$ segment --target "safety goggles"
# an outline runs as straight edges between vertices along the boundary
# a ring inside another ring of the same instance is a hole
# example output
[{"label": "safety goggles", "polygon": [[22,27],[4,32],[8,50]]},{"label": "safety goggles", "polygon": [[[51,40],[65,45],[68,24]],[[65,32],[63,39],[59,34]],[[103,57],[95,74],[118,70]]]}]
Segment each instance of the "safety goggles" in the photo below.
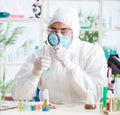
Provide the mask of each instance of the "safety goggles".
[{"label": "safety goggles", "polygon": [[72,34],[72,30],[69,28],[64,28],[58,29],[48,28],[47,30],[48,34],[53,33],[57,34],[60,33],[63,35],[68,35]]}]

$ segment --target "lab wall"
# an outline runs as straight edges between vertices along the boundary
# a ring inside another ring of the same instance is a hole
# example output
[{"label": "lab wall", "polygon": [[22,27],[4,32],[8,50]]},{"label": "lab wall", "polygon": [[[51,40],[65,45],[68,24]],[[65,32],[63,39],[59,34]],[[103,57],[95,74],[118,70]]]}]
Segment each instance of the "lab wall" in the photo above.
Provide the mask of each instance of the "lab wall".
[{"label": "lab wall", "polygon": [[[116,26],[120,28],[120,2],[114,2],[114,0],[110,2],[104,2],[103,9],[103,17],[105,25],[104,31],[103,32],[102,45],[102,46],[110,48],[116,49],[119,54],[120,54],[120,44],[119,46],[120,40],[120,29],[118,30],[116,30]],[[20,36],[15,45],[9,48],[8,52],[13,51],[13,49],[15,49],[19,48],[21,44],[22,44],[27,40],[33,40],[33,44],[29,44],[28,42],[28,47],[29,45],[31,49],[29,51],[29,46],[26,54],[23,54],[23,49],[19,49],[16,54],[16,50],[14,56],[9,59],[7,59],[13,62],[16,60],[20,62],[24,61],[27,57],[29,55],[35,50],[34,48],[35,46],[40,44],[41,39],[46,39],[41,37],[41,30],[40,32],[42,25],[38,22],[30,22],[24,23],[20,22],[15,24],[21,25],[25,27],[24,31]],[[97,1],[84,1],[86,2],[80,1],[70,1],[52,0],[48,0],[48,5],[47,2],[44,2],[43,6],[42,15],[45,17],[50,17],[52,16],[54,11],[60,6],[69,6],[74,7],[78,10],[80,10],[84,13],[82,14],[91,15],[89,14],[93,15],[98,16],[99,10],[99,5]],[[34,17],[34,14],[32,10],[32,4],[36,1],[34,0],[0,0],[0,9],[3,7],[7,11],[11,13],[15,13],[17,11],[24,13],[25,17],[27,18]],[[10,79],[14,79],[15,75],[18,71],[20,69],[21,65],[8,65],[7,68],[6,82],[10,80]],[[0,71],[2,74],[2,67],[1,65]],[[23,56],[23,57],[21,56],[22,54]],[[18,57],[17,58],[17,59],[14,58]]]}]

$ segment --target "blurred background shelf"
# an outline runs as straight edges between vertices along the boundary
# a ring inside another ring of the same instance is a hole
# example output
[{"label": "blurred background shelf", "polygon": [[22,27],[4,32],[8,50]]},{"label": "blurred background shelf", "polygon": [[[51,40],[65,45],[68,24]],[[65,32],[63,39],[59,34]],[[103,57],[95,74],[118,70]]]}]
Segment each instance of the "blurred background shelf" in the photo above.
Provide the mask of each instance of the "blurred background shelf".
[{"label": "blurred background shelf", "polygon": [[[0,18],[0,25],[3,23],[8,23],[12,24],[11,32],[8,33],[8,34],[4,33],[4,37],[6,34],[6,38],[8,38],[9,37],[9,33],[13,32],[14,28],[18,26],[22,27],[24,28],[22,32],[24,32],[19,34],[18,38],[16,38],[16,42],[12,46],[8,47],[6,52],[7,57],[5,60],[4,56],[1,62],[0,60],[0,77],[2,78],[3,73],[3,69],[6,65],[6,73],[7,71],[6,77],[6,81],[9,81],[10,79],[14,79],[15,75],[20,68],[23,63],[24,60],[34,51],[35,51],[35,46],[37,45],[40,47],[44,42],[47,38],[46,27],[47,27],[47,23],[50,18],[53,14],[56,9],[61,6],[68,6],[73,7],[77,9],[79,13],[82,13],[82,16],[78,17],[80,18],[80,34],[82,36],[88,35],[88,39],[93,33],[96,40],[97,41],[92,41],[92,43],[96,43],[103,47],[114,49],[118,51],[119,54],[120,52],[120,44],[119,46],[120,40],[120,29],[115,28],[118,27],[116,26],[120,27],[120,0],[41,0],[44,1],[44,2],[42,6],[42,13],[40,18],[11,18],[12,17],[6,18]],[[30,1],[24,0],[19,0],[20,2],[19,6],[20,5],[25,14],[25,17],[33,17],[32,4],[36,1],[34,0],[28,0]],[[2,1],[5,3],[5,6],[9,12],[14,11],[15,5],[16,4],[11,1],[13,0],[1,0],[0,5]],[[88,24],[88,22],[94,24],[90,27]],[[94,20],[94,22],[90,22],[89,18]],[[87,26],[90,28],[81,28],[83,26]],[[4,28],[3,28],[4,31],[6,29]],[[3,27],[5,26],[7,25],[3,25]],[[0,50],[1,52],[1,48],[0,46]],[[1,30],[2,31],[2,28],[0,28]]]},{"label": "blurred background shelf", "polygon": [[43,22],[45,22],[46,23],[48,19],[46,18],[20,18],[22,19],[18,18],[0,18],[0,22],[40,22],[38,23]]},{"label": "blurred background shelf", "polygon": [[0,64],[1,66],[6,65],[6,66],[9,65],[10,66],[11,65],[15,65],[16,67],[16,65],[20,66],[24,63],[22,62],[8,62],[4,63],[6,62],[1,62]]}]

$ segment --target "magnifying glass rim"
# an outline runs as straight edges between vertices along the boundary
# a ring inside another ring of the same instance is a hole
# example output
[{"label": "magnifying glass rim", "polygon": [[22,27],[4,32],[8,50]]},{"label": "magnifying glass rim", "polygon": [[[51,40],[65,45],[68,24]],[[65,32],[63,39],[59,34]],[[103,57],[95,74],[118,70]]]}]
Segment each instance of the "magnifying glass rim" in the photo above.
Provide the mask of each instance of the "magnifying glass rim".
[{"label": "magnifying glass rim", "polygon": [[50,39],[49,41],[49,37],[51,34],[55,34],[57,36],[58,40],[57,46],[59,44],[60,42],[60,36],[59,38],[58,34],[54,33],[50,33],[48,36],[48,41],[51,46],[56,46],[56,45],[51,44]]}]

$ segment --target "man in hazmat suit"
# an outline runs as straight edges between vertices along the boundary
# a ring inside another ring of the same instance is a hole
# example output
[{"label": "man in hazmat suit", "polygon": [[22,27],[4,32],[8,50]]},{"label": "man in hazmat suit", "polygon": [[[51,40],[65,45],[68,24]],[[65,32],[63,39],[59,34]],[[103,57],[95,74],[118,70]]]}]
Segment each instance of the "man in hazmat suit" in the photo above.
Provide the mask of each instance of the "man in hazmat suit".
[{"label": "man in hazmat suit", "polygon": [[[15,100],[32,100],[35,95],[35,94],[37,87],[42,91],[46,88],[49,92],[49,99],[51,103],[84,103],[86,100],[88,93],[86,92],[91,91],[95,102],[102,96],[102,92],[101,88],[106,84],[107,64],[104,54],[103,50],[99,45],[86,42],[82,41],[78,38],[79,34],[79,20],[77,11],[73,8],[67,7],[62,7],[57,9],[53,16],[48,23],[47,29],[48,33],[48,34],[52,32],[58,35],[60,39],[60,44],[54,47],[50,45],[48,47],[47,45],[49,52],[49,56],[45,55],[45,46],[40,48],[40,49],[27,58],[27,60],[16,75],[14,81],[12,88],[12,98]],[[48,72],[47,73],[49,67],[50,71]]]}]

